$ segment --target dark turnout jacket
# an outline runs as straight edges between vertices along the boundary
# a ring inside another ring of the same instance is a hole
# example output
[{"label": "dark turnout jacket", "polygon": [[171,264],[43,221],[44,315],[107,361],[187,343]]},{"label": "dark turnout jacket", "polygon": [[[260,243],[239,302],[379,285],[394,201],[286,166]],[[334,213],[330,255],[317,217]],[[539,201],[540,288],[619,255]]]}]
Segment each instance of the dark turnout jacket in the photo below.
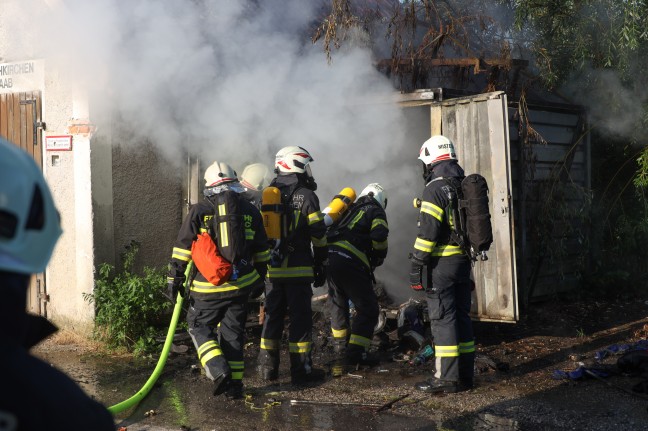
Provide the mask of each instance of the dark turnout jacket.
[{"label": "dark turnout jacket", "polygon": [[58,330],[43,317],[30,315],[25,312],[27,284],[30,278],[21,275],[11,276],[0,272],[0,289],[4,297],[0,301],[0,430],[23,431],[49,430],[74,431],[90,430],[103,431],[115,431],[114,418],[104,406],[90,397],[69,377],[49,364],[31,355],[29,349],[46,337]]},{"label": "dark turnout jacket", "polygon": [[423,192],[419,218],[419,231],[414,244],[414,249],[412,253],[412,260],[422,265],[426,264],[431,257],[442,257],[465,254],[462,248],[451,240],[451,214],[448,214],[449,200],[447,195],[448,185],[443,178],[454,179],[461,181],[464,177],[464,170],[454,161],[444,161],[435,166],[431,175],[427,179],[427,183]]},{"label": "dark turnout jacket", "polygon": [[342,253],[351,257],[371,270],[371,259],[383,259],[387,256],[388,246],[387,240],[389,232],[385,210],[373,197],[365,196],[358,199],[358,200],[344,217],[339,229],[331,228],[328,237],[330,251]]},{"label": "dark turnout jacket", "polygon": [[322,263],[327,257],[328,251],[325,226],[323,215],[320,210],[319,199],[313,191],[301,185],[296,175],[281,175],[274,179],[270,185],[279,188],[281,192],[289,197],[289,213],[283,217],[287,217],[287,231],[286,238],[282,240],[287,248],[282,262],[273,263],[268,270],[269,279],[274,282],[291,283],[312,283],[314,275],[313,266]]},{"label": "dark turnout jacket", "polygon": [[[238,271],[238,278],[224,283],[218,286],[211,284],[198,270],[190,288],[191,296],[196,301],[210,301],[250,294],[253,286],[263,282],[267,271],[267,263],[269,259],[268,243],[260,212],[238,193],[239,206],[244,223],[246,243],[245,254],[236,266]],[[191,258],[191,250],[193,242],[201,232],[205,232],[211,226],[215,211],[213,206],[207,197],[204,201],[192,206],[179,231],[170,262],[169,278],[182,277]],[[212,232],[216,231],[212,226]]]}]

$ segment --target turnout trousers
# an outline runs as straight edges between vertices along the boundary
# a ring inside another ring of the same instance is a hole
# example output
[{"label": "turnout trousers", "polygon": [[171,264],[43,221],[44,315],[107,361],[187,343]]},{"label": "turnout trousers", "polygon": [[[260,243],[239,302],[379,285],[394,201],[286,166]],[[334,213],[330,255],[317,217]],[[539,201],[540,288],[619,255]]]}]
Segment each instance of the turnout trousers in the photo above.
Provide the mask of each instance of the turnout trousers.
[{"label": "turnout trousers", "polygon": [[[377,297],[374,291],[370,272],[366,266],[352,258],[348,258],[332,251],[329,255],[329,271],[328,275],[329,295],[328,299],[331,316],[331,324],[335,348],[340,354],[346,346],[348,354],[365,352],[369,349],[379,314],[379,307]],[[355,315],[351,321],[349,301],[353,303],[355,310]]]},{"label": "turnout trousers", "polygon": [[[458,382],[469,387],[473,385],[475,351],[474,337],[472,323],[470,316],[472,284],[470,280],[471,263],[465,255],[460,256],[438,257],[432,259],[428,267],[428,285],[426,289],[426,295],[432,335],[434,339],[435,351],[435,377],[442,380]],[[429,272],[431,272],[431,285],[430,280]]]},{"label": "turnout trousers", "polygon": [[265,369],[269,374],[278,374],[280,349],[285,317],[289,315],[289,331],[288,336],[290,360],[291,364],[290,369],[292,377],[299,377],[310,373],[312,366],[311,356],[312,340],[312,310],[311,303],[312,291],[310,283],[289,283],[275,282],[266,286],[265,311],[265,318],[262,333],[258,364],[260,369]]},{"label": "turnout trousers", "polygon": [[244,369],[244,358],[243,351],[245,332],[245,326],[247,318],[247,295],[242,295],[237,297],[207,302],[199,302],[199,308],[194,307],[195,303],[188,309],[187,318],[190,335],[197,350],[199,360],[206,372],[207,377],[213,381],[221,375],[230,375],[233,381],[242,381]]}]

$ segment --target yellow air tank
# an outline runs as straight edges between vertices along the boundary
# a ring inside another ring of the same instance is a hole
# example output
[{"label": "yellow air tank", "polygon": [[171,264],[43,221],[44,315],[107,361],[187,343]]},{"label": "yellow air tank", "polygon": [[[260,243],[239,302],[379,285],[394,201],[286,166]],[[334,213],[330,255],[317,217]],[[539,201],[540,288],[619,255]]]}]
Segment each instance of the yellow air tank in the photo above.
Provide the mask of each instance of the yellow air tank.
[{"label": "yellow air tank", "polygon": [[278,188],[270,186],[263,189],[262,196],[262,202],[261,211],[265,230],[269,240],[281,240],[281,214],[282,210],[281,199],[281,193]]},{"label": "yellow air tank", "polygon": [[356,193],[352,188],[346,187],[337,195],[333,199],[326,208],[321,211],[324,215],[324,221],[326,226],[330,226],[338,220],[342,214],[346,211],[350,204],[354,202],[356,198]]}]

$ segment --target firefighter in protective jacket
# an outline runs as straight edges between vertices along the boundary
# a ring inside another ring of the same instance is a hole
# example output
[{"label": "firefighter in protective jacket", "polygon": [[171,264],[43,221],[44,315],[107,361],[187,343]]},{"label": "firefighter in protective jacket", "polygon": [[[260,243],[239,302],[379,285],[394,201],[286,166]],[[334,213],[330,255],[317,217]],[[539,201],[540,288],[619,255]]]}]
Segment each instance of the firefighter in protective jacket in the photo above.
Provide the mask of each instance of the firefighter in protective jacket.
[{"label": "firefighter in protective jacket", "polygon": [[[238,181],[235,171],[226,163],[214,162],[205,172],[205,200],[192,206],[181,227],[172,254],[168,279],[168,293],[175,299],[178,293],[184,296],[185,269],[192,258],[192,244],[202,232],[208,232],[221,247],[227,239],[245,233],[238,253],[240,257],[237,262],[232,262],[234,270],[228,281],[218,285],[213,284],[198,270],[190,286],[189,309],[187,315],[189,331],[206,374],[214,383],[214,396],[224,393],[231,398],[241,398],[243,390],[242,380],[244,368],[243,353],[245,323],[247,319],[247,300],[252,291],[263,287],[269,256],[267,239],[259,211],[242,196],[244,189]],[[232,199],[236,199],[239,214],[223,215],[224,203],[215,207],[219,194],[231,192]]]},{"label": "firefighter in protective jacket", "polygon": [[292,384],[300,384],[323,377],[322,371],[312,369],[311,355],[312,335],[311,284],[316,287],[322,286],[326,279],[327,252],[326,228],[315,191],[316,185],[311,173],[310,164],[313,160],[309,152],[299,146],[290,146],[282,149],[276,154],[275,165],[276,177],[270,186],[280,189],[282,204],[285,209],[282,216],[282,238],[277,249],[273,251],[268,273],[270,284],[266,286],[265,299],[265,317],[262,334],[258,364],[259,377],[268,380],[276,380],[278,376],[280,347],[286,313],[290,320],[288,341],[289,345],[291,380]]},{"label": "firefighter in protective jacket", "polygon": [[[470,278],[471,263],[463,249],[451,239],[452,213],[449,209],[450,199],[449,193],[459,185],[465,173],[458,163],[453,143],[445,136],[437,135],[425,141],[421,148],[419,158],[422,162],[426,185],[423,193],[419,217],[419,230],[411,256],[410,287],[415,290],[423,290],[422,270],[427,264],[428,270],[427,284],[425,288],[428,310],[435,347],[435,373],[433,377],[414,386],[419,390],[431,393],[444,392],[448,393],[472,388],[473,383],[475,348],[472,324],[470,316],[472,284]],[[449,188],[447,181],[453,182],[454,186]]]},{"label": "firefighter in protective jacket", "polygon": [[0,137],[0,383],[0,429],[4,431],[27,430],[82,430],[115,431],[115,425],[111,414],[104,406],[90,397],[69,377],[46,362],[30,354],[29,349],[58,330],[43,316],[32,315],[26,312],[28,290],[32,274],[43,273],[61,233],[60,220],[51,194],[40,169],[26,152]]},{"label": "firefighter in protective jacket", "polygon": [[240,184],[246,189],[243,194],[247,199],[251,203],[255,206],[260,209],[261,205],[261,199],[262,191],[270,182],[272,178],[270,168],[264,164],[260,163],[253,163],[244,167],[240,177]]},{"label": "firefighter in protective jacket", "polygon": [[[378,361],[367,355],[378,319],[379,311],[378,299],[373,287],[373,270],[382,264],[387,254],[387,240],[389,231],[385,211],[387,200],[386,192],[379,183],[371,183],[363,190],[358,199],[343,217],[338,224],[331,227],[328,234],[329,250],[329,269],[328,274],[329,300],[334,347],[340,361],[346,365],[376,365]],[[349,299],[354,305],[356,314],[350,327]]]}]

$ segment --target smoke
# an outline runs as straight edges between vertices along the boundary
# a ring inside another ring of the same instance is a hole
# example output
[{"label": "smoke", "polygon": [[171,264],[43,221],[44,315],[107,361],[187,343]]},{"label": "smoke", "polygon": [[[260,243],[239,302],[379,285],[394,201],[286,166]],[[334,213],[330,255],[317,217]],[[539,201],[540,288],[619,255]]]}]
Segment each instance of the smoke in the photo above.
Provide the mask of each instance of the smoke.
[{"label": "smoke", "polygon": [[[394,91],[390,81],[373,68],[371,52],[361,38],[335,53],[330,65],[321,46],[310,43],[313,26],[323,15],[318,3],[299,0],[230,1],[168,0],[92,0],[23,0],[9,3],[5,11],[8,15],[6,33],[12,39],[4,58],[44,58],[72,83],[88,92],[94,105],[101,103],[134,131],[133,142],[150,141],[169,162],[182,162],[185,150],[202,158],[205,164],[217,159],[228,162],[240,172],[246,162],[262,162],[272,166],[277,149],[287,145],[301,145],[311,152],[315,160],[312,165],[322,207],[343,187],[351,186],[359,192],[369,182],[381,182],[389,193],[388,216],[392,233],[390,255],[381,274],[392,285],[406,285],[407,255],[415,236],[415,214],[410,202],[421,187],[415,158],[421,141],[408,141],[402,109],[389,101]],[[28,17],[30,32],[22,31]]]},{"label": "smoke", "polygon": [[636,78],[630,81],[622,79],[618,71],[587,68],[576,76],[565,86],[563,91],[576,103],[587,107],[589,122],[603,133],[618,139],[635,139],[646,140],[648,137],[643,127],[645,112],[644,108],[648,102],[648,90],[643,81],[643,71],[635,74]]}]

